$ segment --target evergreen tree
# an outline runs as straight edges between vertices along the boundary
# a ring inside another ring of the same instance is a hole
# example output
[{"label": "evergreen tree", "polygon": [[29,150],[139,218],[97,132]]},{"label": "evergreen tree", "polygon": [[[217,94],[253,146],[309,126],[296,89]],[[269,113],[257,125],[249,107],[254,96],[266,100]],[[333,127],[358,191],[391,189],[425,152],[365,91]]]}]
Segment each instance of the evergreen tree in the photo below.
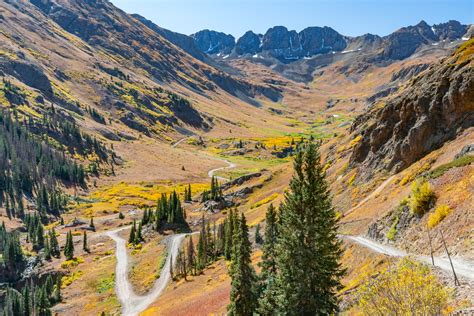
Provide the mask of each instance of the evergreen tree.
[{"label": "evergreen tree", "polygon": [[263,242],[260,232],[260,224],[258,224],[256,225],[255,234],[255,243],[257,244],[261,244]]},{"label": "evergreen tree", "polygon": [[189,240],[187,250],[187,263],[188,269],[192,272],[190,273],[194,275],[197,273],[196,272],[195,251],[193,241],[192,236],[189,236]]},{"label": "evergreen tree", "polygon": [[134,219],[131,229],[128,241],[129,244],[135,244],[136,238],[136,222]]},{"label": "evergreen tree", "polygon": [[74,257],[74,248],[73,239],[71,231],[70,230],[67,234],[66,239],[66,243],[64,249],[64,254],[66,258],[66,260],[72,260]]},{"label": "evergreen tree", "polygon": [[206,228],[206,223],[204,217],[202,219],[202,224],[197,247],[197,254],[198,252],[197,259],[197,266],[199,271],[201,271],[206,267],[208,262],[207,253],[207,245]]},{"label": "evergreen tree", "polygon": [[44,232],[43,225],[40,223],[42,222],[38,222],[36,229],[36,241],[35,248],[38,249],[42,249],[44,246]]},{"label": "evergreen tree", "polygon": [[234,236],[234,244],[230,269],[230,275],[232,279],[231,284],[230,303],[227,308],[229,316],[242,316],[251,315],[257,310],[257,297],[255,289],[256,275],[251,262],[251,244],[249,240],[248,229],[244,214],[242,214],[240,219],[239,224]]},{"label": "evergreen tree", "polygon": [[337,237],[337,223],[336,214],[331,204],[331,199],[325,177],[325,173],[321,164],[318,145],[310,143],[299,146],[294,159],[294,165],[295,173],[290,182],[290,191],[286,193],[284,202],[281,206],[279,232],[277,247],[277,263],[278,269],[277,286],[279,294],[277,302],[278,312],[285,315],[326,315],[336,313],[338,308],[336,292],[341,286],[340,279],[344,273],[339,262],[342,253],[341,244]]},{"label": "evergreen tree", "polygon": [[58,258],[60,257],[60,250],[59,245],[54,227],[49,232],[50,247],[50,251],[52,256]]},{"label": "evergreen tree", "polygon": [[93,217],[91,217],[90,223],[89,227],[94,231],[96,230],[93,219]]},{"label": "evergreen tree", "polygon": [[89,252],[89,250],[87,242],[87,233],[84,229],[83,236],[83,251],[88,252]]},{"label": "evergreen tree", "polygon": [[188,184],[187,194],[188,194],[187,199],[188,203],[190,201],[192,201],[192,193],[191,184]]},{"label": "evergreen tree", "polygon": [[259,265],[261,269],[259,289],[259,306],[258,311],[260,315],[274,315],[275,307],[277,304],[276,300],[278,295],[276,286],[277,268],[276,258],[277,254],[276,247],[278,239],[278,232],[277,213],[272,203],[266,213],[266,223],[263,246],[262,247],[262,259]]},{"label": "evergreen tree", "polygon": [[138,227],[135,237],[135,244],[139,244],[142,240],[143,242],[142,231],[142,223],[140,220]]},{"label": "evergreen tree", "polygon": [[46,237],[45,240],[44,252],[44,256],[45,260],[49,260],[48,261],[52,259],[51,255],[51,251],[50,246],[49,237]]}]

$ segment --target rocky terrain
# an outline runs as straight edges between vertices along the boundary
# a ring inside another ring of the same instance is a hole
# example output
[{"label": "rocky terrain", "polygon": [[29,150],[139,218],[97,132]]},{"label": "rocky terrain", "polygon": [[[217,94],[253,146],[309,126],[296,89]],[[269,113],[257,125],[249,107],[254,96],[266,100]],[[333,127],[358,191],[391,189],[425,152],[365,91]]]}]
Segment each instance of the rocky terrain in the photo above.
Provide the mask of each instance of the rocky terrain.
[{"label": "rocky terrain", "polygon": [[[472,67],[472,56],[467,57],[462,54],[457,54],[437,64],[433,65],[411,80],[398,95],[392,96],[382,108],[375,108],[356,120],[355,128],[359,129],[362,136],[361,141],[354,149],[351,159],[354,163],[360,163],[371,169],[383,168],[397,172],[403,170],[422,157],[443,145],[446,141],[454,139],[464,130],[474,125],[474,71]],[[393,77],[399,77],[398,73]]]}]

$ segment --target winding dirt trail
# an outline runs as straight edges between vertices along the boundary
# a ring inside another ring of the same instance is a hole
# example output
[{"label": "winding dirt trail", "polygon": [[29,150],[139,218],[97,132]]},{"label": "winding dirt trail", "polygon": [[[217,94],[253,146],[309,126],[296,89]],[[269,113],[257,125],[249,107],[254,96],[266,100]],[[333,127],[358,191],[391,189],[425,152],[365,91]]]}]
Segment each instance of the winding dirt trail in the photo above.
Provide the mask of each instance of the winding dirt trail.
[{"label": "winding dirt trail", "polygon": [[[176,260],[178,251],[181,244],[187,234],[179,234],[168,236],[168,255],[165,264],[160,272],[160,276],[156,281],[152,289],[146,295],[140,296],[134,292],[133,287],[128,278],[128,259],[126,241],[117,234],[120,231],[124,228],[117,230],[108,232],[105,234],[116,242],[116,257],[117,261],[115,275],[115,290],[122,307],[122,315],[127,316],[136,316],[143,311],[160,296],[171,279],[170,274],[170,268],[172,263],[174,265]],[[173,262],[171,263],[171,257],[173,258]]]},{"label": "winding dirt trail", "polygon": [[179,140],[171,145],[172,148],[176,148],[178,146],[183,142],[190,138],[190,135],[189,137],[185,137]]},{"label": "winding dirt trail", "polygon": [[214,175],[216,179],[223,181],[229,181],[229,179],[227,178],[222,177],[218,176],[215,176],[215,173],[218,171],[231,169],[236,167],[237,165],[229,161],[222,159],[217,158],[215,159],[223,162],[227,164],[228,166],[216,168],[211,170],[209,170],[208,175],[209,178],[212,178]]},{"label": "winding dirt trail", "polygon": [[[401,257],[410,256],[421,262],[431,265],[431,257],[427,256],[410,254],[402,250],[386,245],[381,244],[367,238],[360,236],[342,236],[340,237],[345,238],[359,244],[376,252],[395,257]],[[474,264],[470,263],[463,259],[458,257],[452,258],[453,265],[457,275],[468,279],[474,282]],[[434,265],[439,268],[449,273],[452,273],[452,271],[448,257],[444,257],[434,256]]]},{"label": "winding dirt trail", "polygon": [[[105,235],[115,241],[116,245],[116,257],[117,261],[115,275],[115,290],[122,307],[122,315],[127,316],[135,316],[142,312],[160,296],[171,279],[170,274],[170,267],[175,264],[180,245],[184,239],[189,234],[179,234],[168,236],[168,255],[165,264],[160,272],[160,276],[155,282],[154,286],[147,294],[140,296],[134,292],[133,287],[128,278],[128,269],[129,261],[127,251],[127,241],[118,235],[119,232],[129,228],[129,226],[117,229],[113,231],[97,234],[100,235]],[[212,178],[217,171],[234,168],[237,165],[226,160],[212,157],[212,158],[227,164],[226,166],[209,170],[208,177]],[[175,148],[189,137],[185,137],[171,146]],[[217,180],[228,181],[229,179],[222,177],[216,176]],[[170,261],[173,257],[173,262]]]},{"label": "winding dirt trail", "polygon": [[[216,176],[215,175],[215,173],[222,170],[226,170],[235,168],[237,165],[227,160],[208,156],[209,157],[217,161],[223,162],[224,163],[228,165],[226,166],[217,168],[209,170],[208,175],[209,178],[212,178],[213,176],[217,179],[223,181],[229,181],[229,179],[224,177]],[[189,137],[185,137],[172,144],[172,148],[176,148],[183,142],[191,137],[190,135]]]}]

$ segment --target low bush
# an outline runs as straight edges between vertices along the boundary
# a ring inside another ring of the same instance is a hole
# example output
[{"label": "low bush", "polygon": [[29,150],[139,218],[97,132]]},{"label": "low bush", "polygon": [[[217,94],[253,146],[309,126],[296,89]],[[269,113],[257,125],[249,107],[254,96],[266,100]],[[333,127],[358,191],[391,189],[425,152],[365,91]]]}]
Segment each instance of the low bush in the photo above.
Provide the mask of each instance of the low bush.
[{"label": "low bush", "polygon": [[359,302],[358,306],[363,316],[364,315],[442,315],[448,307],[449,291],[435,277],[427,266],[410,259],[404,258],[394,266],[385,269],[376,277],[367,277],[364,283],[360,285],[356,293]]},{"label": "low bush", "polygon": [[399,217],[397,216],[391,226],[386,236],[388,240],[392,241],[396,239],[395,238],[397,233],[397,226],[399,222]]},{"label": "low bush", "polygon": [[439,224],[442,220],[452,212],[452,210],[449,206],[445,205],[439,205],[432,214],[429,215],[428,222],[428,226],[429,228],[433,228]]},{"label": "low bush", "polygon": [[429,182],[415,181],[412,186],[412,190],[411,194],[409,198],[409,203],[410,211],[414,214],[421,216],[425,214],[432,206],[435,202],[436,198],[435,194]]}]

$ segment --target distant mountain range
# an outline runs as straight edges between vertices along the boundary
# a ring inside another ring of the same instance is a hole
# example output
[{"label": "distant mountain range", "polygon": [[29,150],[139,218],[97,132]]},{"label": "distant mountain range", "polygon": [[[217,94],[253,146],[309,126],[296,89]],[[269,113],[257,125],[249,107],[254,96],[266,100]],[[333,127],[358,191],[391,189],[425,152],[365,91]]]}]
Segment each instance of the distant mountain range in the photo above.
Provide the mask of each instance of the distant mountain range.
[{"label": "distant mountain range", "polygon": [[269,55],[282,61],[288,62],[321,54],[359,50],[379,50],[383,60],[400,60],[408,57],[412,54],[421,46],[427,44],[434,44],[441,41],[452,41],[470,37],[472,32],[469,25],[464,25],[457,21],[453,20],[447,22],[430,26],[424,20],[416,25],[404,27],[385,37],[372,34],[367,34],[355,37],[344,36],[330,27],[308,27],[301,31],[289,30],[283,26],[270,27],[265,34],[257,34],[252,31],[247,32],[237,40],[231,35],[211,30],[203,30],[191,35],[199,49],[204,53],[221,57],[234,57],[259,54]]}]

